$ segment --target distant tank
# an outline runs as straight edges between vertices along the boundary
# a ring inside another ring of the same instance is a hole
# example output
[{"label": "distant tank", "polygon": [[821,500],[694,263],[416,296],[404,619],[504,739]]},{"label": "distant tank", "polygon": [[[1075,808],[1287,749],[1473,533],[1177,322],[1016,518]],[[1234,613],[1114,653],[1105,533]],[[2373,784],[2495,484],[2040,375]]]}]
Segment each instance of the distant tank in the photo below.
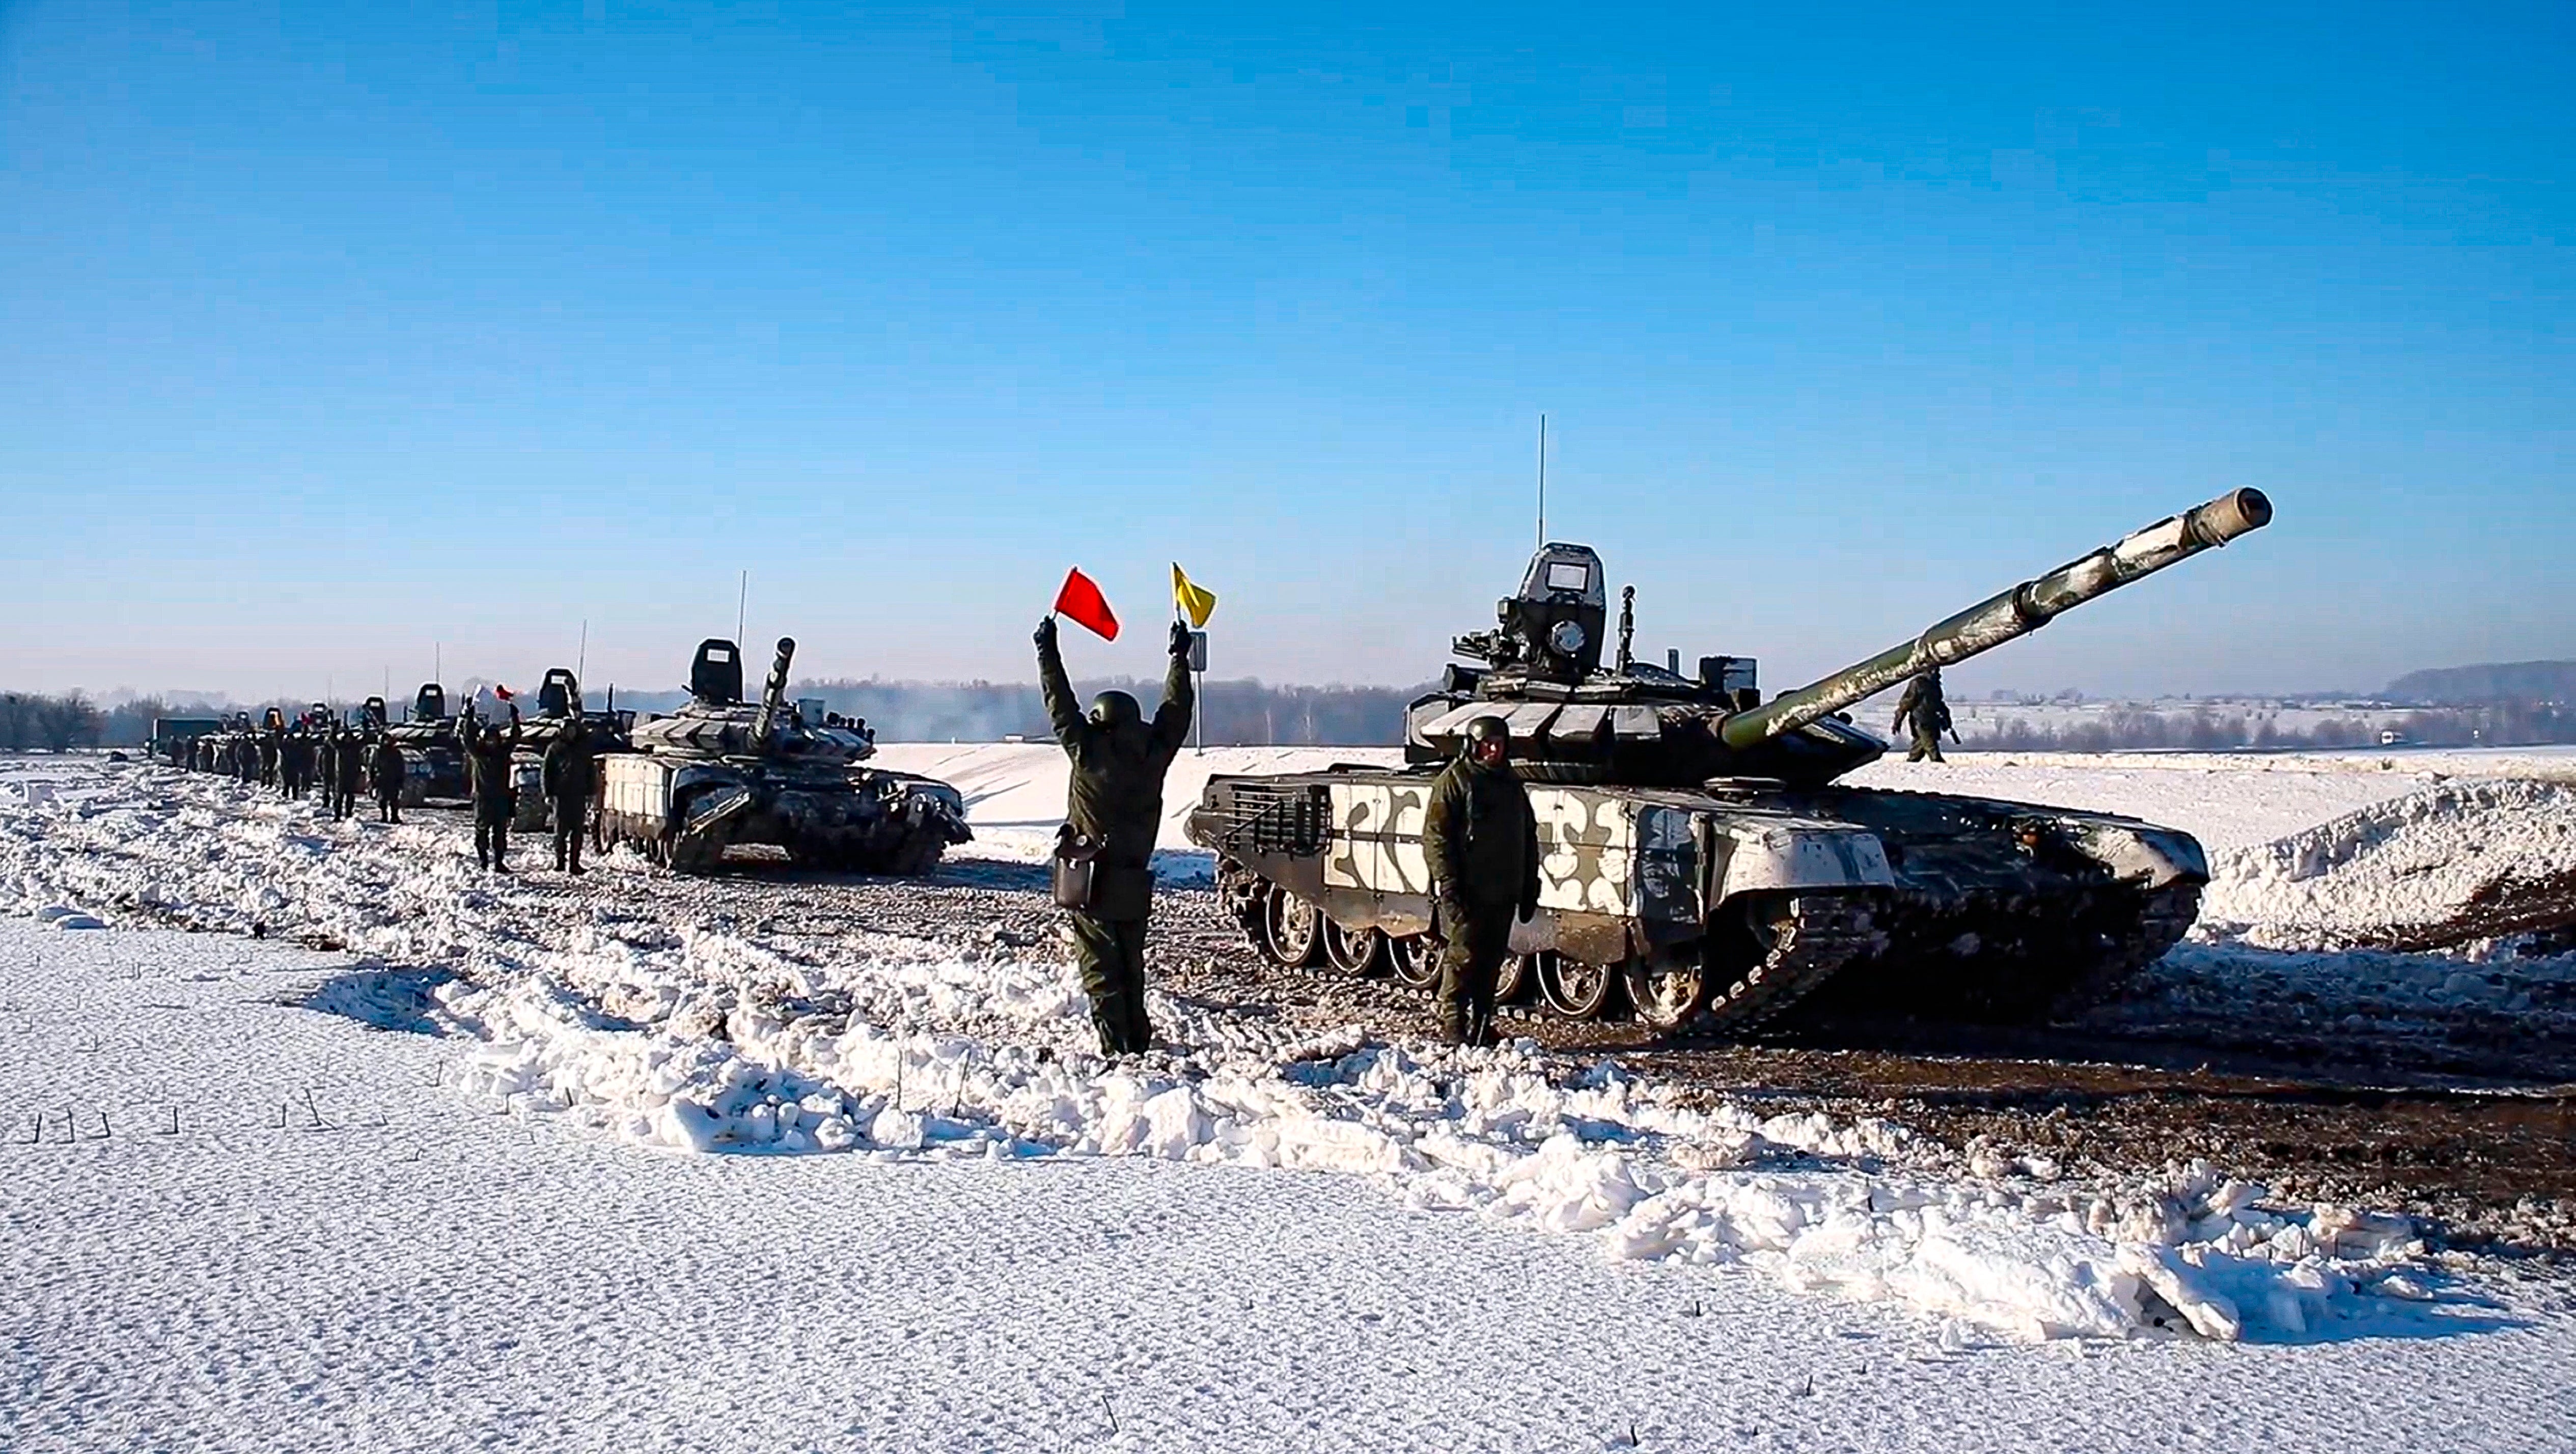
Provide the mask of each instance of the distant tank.
[{"label": "distant tank", "polygon": [[405,721],[387,724],[382,735],[397,744],[403,754],[405,778],[401,794],[402,806],[419,807],[433,798],[455,801],[467,796],[464,760],[458,733],[459,720],[448,713],[443,686],[434,682],[420,685]]},{"label": "distant tank", "polygon": [[602,758],[603,796],[595,817],[602,847],[633,843],[652,860],[686,872],[709,871],[736,845],[770,845],[808,866],[908,875],[929,872],[950,844],[969,840],[964,803],[955,787],[931,779],[863,767],[876,748],[864,728],[812,722],[784,696],[795,642],[782,637],[760,703],[743,701],[741,660],[735,642],[710,638],[697,649],[689,684],[692,700],[673,714],[637,720],[630,731],[631,750]]},{"label": "distant tank", "polygon": [[1536,994],[1563,1016],[1593,1019],[1626,1004],[1649,1025],[1743,1033],[1807,1000],[1807,1014],[2031,1020],[2101,999],[2179,940],[2193,922],[2208,866],[2190,835],[2127,818],[1987,799],[1835,786],[1834,779],[1883,755],[1888,744],[1837,714],[1910,676],[1990,650],[2109,590],[2268,524],[2270,502],[2250,488],[2219,497],[2000,594],[1879,655],[1762,704],[1751,658],[1701,657],[1696,677],[1631,659],[1633,588],[1624,595],[1615,660],[1602,664],[1609,608],[1601,559],[1585,545],[1544,545],[1493,630],[1460,637],[1442,688],[1408,708],[1405,770],[1346,767],[1292,775],[1215,777],[1186,823],[1191,839],[1216,853],[1220,898],[1273,963],[1364,973],[1383,965],[1420,987],[1431,979],[1431,885],[1419,838],[1430,779],[1477,716],[1503,716],[1536,813],[1543,864],[1540,911],[1514,928],[1505,991]]}]

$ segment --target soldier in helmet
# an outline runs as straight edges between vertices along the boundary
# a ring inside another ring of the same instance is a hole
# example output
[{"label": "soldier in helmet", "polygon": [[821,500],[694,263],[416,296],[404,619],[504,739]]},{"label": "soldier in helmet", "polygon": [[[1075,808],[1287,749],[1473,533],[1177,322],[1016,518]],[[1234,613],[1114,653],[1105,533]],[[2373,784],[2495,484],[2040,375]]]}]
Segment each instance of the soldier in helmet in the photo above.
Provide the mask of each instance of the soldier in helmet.
[{"label": "soldier in helmet", "polygon": [[506,856],[509,829],[515,810],[512,758],[519,738],[519,722],[514,708],[507,734],[496,726],[479,727],[472,717],[465,718],[460,729],[475,820],[475,843],[479,866],[507,874]]},{"label": "soldier in helmet", "polygon": [[1139,1053],[1151,1048],[1152,1033],[1145,1005],[1144,947],[1154,885],[1150,860],[1161,826],[1164,776],[1187,737],[1194,704],[1187,626],[1175,622],[1163,699],[1149,724],[1134,697],[1118,690],[1100,693],[1086,713],[1077,709],[1058,643],[1053,615],[1042,619],[1035,634],[1043,693],[1051,724],[1071,760],[1064,853],[1088,861],[1090,893],[1082,908],[1068,905],[1077,960],[1104,1054]]},{"label": "soldier in helmet", "polygon": [[1509,766],[1510,732],[1503,718],[1487,714],[1468,723],[1464,751],[1434,779],[1426,807],[1421,841],[1433,881],[1438,932],[1443,936],[1437,999],[1442,1036],[1451,1045],[1490,1045],[1495,1039],[1492,1023],[1497,979],[1513,922],[1535,910],[1540,886],[1535,820],[1524,786]]},{"label": "soldier in helmet", "polygon": [[372,754],[370,776],[381,822],[400,824],[399,809],[406,767],[401,749],[390,736],[381,736]]},{"label": "soldier in helmet", "polygon": [[546,748],[542,761],[542,786],[552,806],[555,868],[576,875],[583,875],[582,850],[595,771],[595,753],[583,720],[576,716],[568,718],[559,734]]},{"label": "soldier in helmet", "polygon": [[1899,698],[1891,731],[1899,735],[1906,735],[1910,720],[1912,745],[1907,760],[1942,762],[1941,735],[1952,730],[1952,717],[1945,701],[1939,667],[1934,667],[1910,681]]}]

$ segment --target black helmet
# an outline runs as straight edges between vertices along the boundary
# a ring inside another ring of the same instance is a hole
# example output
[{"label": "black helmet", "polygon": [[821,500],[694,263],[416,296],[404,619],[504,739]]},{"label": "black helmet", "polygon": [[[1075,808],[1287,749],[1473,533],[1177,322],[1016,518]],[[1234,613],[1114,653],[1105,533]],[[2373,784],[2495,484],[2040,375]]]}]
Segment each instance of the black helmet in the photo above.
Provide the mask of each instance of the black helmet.
[{"label": "black helmet", "polygon": [[1466,727],[1465,736],[1467,750],[1472,756],[1479,748],[1489,744],[1495,745],[1508,755],[1512,736],[1505,718],[1494,715],[1482,715],[1471,720]]},{"label": "black helmet", "polygon": [[1136,699],[1125,691],[1112,690],[1099,693],[1091,703],[1088,716],[1092,725],[1113,730],[1133,725],[1141,721],[1141,709]]}]

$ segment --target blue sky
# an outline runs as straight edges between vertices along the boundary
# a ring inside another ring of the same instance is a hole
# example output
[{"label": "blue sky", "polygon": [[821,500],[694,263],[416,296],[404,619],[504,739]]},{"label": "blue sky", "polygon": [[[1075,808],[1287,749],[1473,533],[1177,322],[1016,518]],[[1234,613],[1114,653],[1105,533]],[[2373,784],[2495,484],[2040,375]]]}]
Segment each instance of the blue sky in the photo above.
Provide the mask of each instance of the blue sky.
[{"label": "blue sky", "polygon": [[[0,4],[0,680],[308,694],[428,674],[531,680],[589,628],[591,679],[672,686],[696,637],[732,629],[738,570],[751,569],[750,635],[796,634],[815,673],[998,677],[1026,672],[1027,628],[1076,561],[1149,622],[1175,557],[1221,592],[1216,668],[1283,680],[1420,680],[1513,582],[1529,546],[1536,416],[1550,415],[1551,534],[1592,541],[1640,592],[1640,647],[1758,654],[1775,688],[1892,643],[1960,605],[2226,487],[2260,485],[2281,509],[2269,532],[2064,620],[1959,676],[1965,686],[2201,691],[2374,685],[2415,666],[2576,654],[2576,407],[2571,11],[2534,7],[1993,7],[1973,17],[1789,7],[1362,6],[1069,8],[1041,14],[791,6]],[[1075,647],[1077,670],[1153,670],[1153,633]]]}]

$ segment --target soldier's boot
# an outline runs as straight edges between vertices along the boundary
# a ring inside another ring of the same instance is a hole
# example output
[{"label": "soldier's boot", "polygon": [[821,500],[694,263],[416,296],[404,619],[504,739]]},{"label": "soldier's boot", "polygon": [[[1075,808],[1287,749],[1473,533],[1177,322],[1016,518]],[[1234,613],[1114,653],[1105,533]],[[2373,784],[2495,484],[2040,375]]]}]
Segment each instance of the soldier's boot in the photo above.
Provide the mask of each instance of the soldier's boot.
[{"label": "soldier's boot", "polygon": [[1128,1053],[1143,1054],[1153,1047],[1153,1034],[1146,1002],[1144,960],[1144,945],[1147,923],[1140,920],[1131,925],[1120,925],[1124,965],[1123,1005],[1125,1012],[1125,1042]]}]

